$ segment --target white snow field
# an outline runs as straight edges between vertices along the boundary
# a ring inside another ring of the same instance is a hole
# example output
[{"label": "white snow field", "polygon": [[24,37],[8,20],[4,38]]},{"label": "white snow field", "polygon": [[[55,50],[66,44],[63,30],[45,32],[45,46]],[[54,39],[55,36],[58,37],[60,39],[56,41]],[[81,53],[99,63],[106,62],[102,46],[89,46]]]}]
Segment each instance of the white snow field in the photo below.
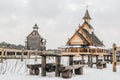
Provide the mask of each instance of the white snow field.
[{"label": "white snow field", "polygon": [[[50,73],[49,74],[48,72],[46,77],[42,77],[41,74],[41,72],[38,76],[34,75],[29,75],[29,69],[27,69],[26,64],[35,63],[41,63],[40,59],[36,62],[33,60],[29,60],[27,59],[22,62],[20,60],[10,59],[8,60],[4,60],[4,62],[2,63],[0,63],[0,80],[65,80],[67,79],[65,79],[61,77],[55,77],[55,73],[54,72]],[[73,74],[72,78],[68,78],[67,80],[115,80],[120,80],[120,66],[117,66],[117,72],[112,72],[112,64],[107,64],[107,68],[101,69],[96,69],[96,66],[93,66],[93,68],[90,68],[86,65],[84,68],[84,70],[83,75],[75,75]],[[62,61],[60,62],[65,63],[67,64],[63,64],[65,65],[69,64],[67,62],[67,59],[62,59]],[[55,60],[51,59],[46,61],[50,62],[52,62]],[[40,69],[41,71],[41,68]]]}]

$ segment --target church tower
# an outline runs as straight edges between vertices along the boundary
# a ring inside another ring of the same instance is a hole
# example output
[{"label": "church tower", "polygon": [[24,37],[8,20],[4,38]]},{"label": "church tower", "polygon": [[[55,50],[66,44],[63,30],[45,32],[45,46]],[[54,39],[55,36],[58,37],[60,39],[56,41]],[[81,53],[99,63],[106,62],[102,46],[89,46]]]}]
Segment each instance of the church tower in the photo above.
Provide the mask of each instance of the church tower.
[{"label": "church tower", "polygon": [[83,18],[84,20],[85,21],[89,23],[91,19],[91,17],[90,17],[88,9],[87,9]]}]

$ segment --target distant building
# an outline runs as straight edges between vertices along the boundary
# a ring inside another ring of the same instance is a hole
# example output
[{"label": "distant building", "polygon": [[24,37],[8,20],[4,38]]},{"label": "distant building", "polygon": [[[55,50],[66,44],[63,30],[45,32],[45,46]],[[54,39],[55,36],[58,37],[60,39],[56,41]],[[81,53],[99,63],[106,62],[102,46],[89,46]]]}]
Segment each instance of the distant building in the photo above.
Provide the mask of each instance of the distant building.
[{"label": "distant building", "polygon": [[41,51],[46,49],[46,40],[42,38],[38,31],[39,28],[36,23],[33,28],[33,31],[26,37],[27,41],[26,39],[25,44],[26,49],[31,50],[35,50],[36,49]]}]

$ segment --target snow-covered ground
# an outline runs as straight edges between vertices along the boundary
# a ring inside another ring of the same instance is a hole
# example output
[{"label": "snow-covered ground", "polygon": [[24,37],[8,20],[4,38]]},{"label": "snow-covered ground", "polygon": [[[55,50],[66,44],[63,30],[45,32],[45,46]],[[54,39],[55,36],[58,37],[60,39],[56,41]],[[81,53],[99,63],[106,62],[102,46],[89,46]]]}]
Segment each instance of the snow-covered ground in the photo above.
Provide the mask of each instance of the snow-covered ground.
[{"label": "snow-covered ground", "polygon": [[[50,73],[49,74],[48,72],[46,77],[42,77],[40,73],[38,76],[34,75],[29,75],[29,69],[27,69],[26,64],[35,63],[41,63],[40,59],[36,62],[33,60],[29,60],[27,59],[22,62],[20,60],[16,60],[12,59],[10,60],[6,60],[2,63],[0,63],[0,80],[66,80],[63,78],[59,77],[55,77],[55,73],[54,72]],[[72,78],[67,79],[70,80],[120,80],[120,66],[117,66],[117,72],[112,72],[112,64],[107,64],[107,68],[101,69],[96,69],[95,65],[93,68],[88,68],[90,67],[86,66],[85,65],[83,75],[75,75],[73,74]],[[68,63],[66,59],[62,59],[61,63],[62,61],[62,63],[66,63],[65,65],[69,64]],[[53,62],[54,60],[52,59],[48,60],[50,59],[46,60],[49,62]]]}]

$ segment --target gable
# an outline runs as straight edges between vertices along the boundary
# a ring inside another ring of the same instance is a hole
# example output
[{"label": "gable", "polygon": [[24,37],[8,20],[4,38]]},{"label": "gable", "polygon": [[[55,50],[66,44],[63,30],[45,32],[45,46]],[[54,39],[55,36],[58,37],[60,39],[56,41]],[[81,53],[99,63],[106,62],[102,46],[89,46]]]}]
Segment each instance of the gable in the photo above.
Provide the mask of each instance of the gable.
[{"label": "gable", "polygon": [[89,45],[89,43],[84,37],[81,33],[78,32],[80,31],[76,31],[74,35],[71,37],[67,43],[69,45]]},{"label": "gable", "polygon": [[70,39],[69,43],[72,44],[83,44],[83,40],[76,34]]},{"label": "gable", "polygon": [[39,38],[43,39],[42,38],[38,32],[34,30],[27,36],[27,39],[34,38],[38,38],[41,39]]}]

